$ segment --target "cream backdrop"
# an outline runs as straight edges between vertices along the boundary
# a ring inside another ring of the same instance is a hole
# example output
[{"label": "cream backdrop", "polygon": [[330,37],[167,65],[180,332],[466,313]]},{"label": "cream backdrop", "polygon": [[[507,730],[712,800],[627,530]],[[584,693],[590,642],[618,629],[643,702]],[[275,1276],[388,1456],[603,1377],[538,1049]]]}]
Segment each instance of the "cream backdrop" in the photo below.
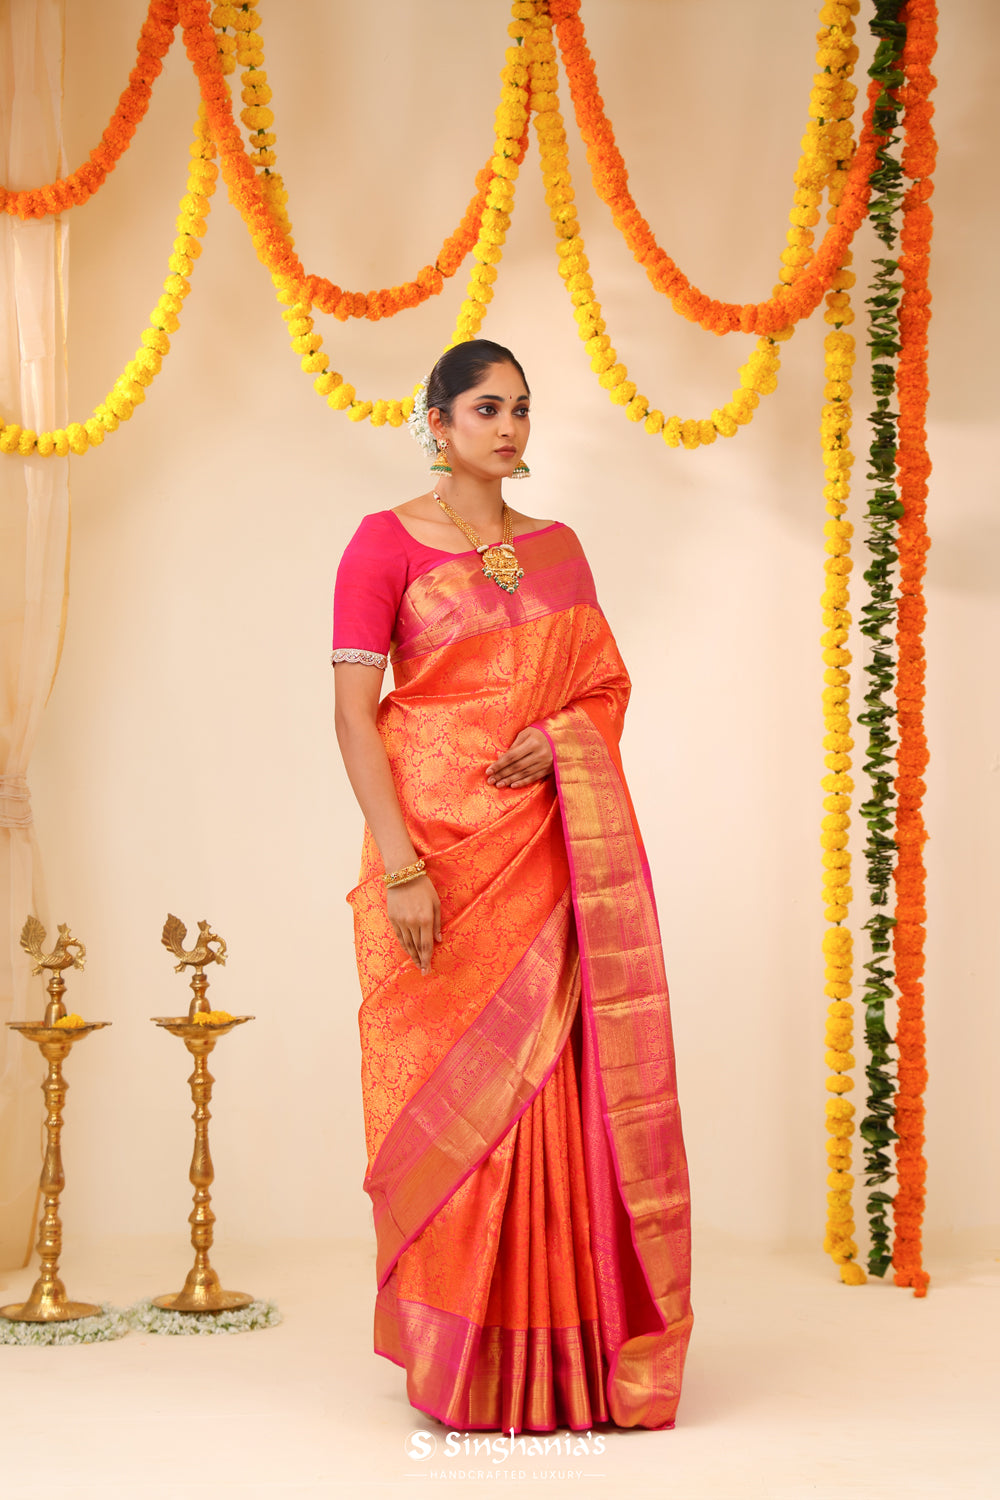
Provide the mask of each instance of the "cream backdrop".
[{"label": "cream backdrop", "polygon": [[[31,771],[54,919],[70,921],[91,955],[69,991],[76,1009],[115,1024],[72,1057],[65,1143],[68,1233],[185,1231],[190,1130],[186,1053],[146,1017],[180,1010],[188,990],[158,942],[165,913],[210,920],[230,943],[230,965],[212,976],[214,1002],[258,1019],[218,1047],[213,1132],[220,1236],[366,1233],[354,966],[346,894],[355,877],[361,826],[334,744],[328,643],[335,564],[362,513],[395,505],[426,487],[418,451],[405,433],[351,424],[317,398],[290,351],[268,278],[221,189],[179,333],[144,407],[101,449],[73,462],[74,546],[66,649]],[[532,145],[487,332],[520,353],[534,390],[533,476],[516,503],[578,529],[635,683],[624,753],[656,880],[672,995],[697,1222],[761,1240],[821,1239],[824,1207],[820,818],[821,323],[814,319],[786,348],[780,388],[733,441],[676,453],[624,421],[591,376],[559,278]],[[996,297],[983,269],[996,244],[994,79],[1000,22],[993,0],[963,0],[944,14],[937,99],[942,151],[935,204],[930,612],[929,1229],[967,1229],[1000,1223],[1000,1163],[995,1096],[1000,726],[991,661],[1000,640],[991,354],[997,349]],[[261,6],[278,135],[300,252],[309,267],[362,290],[413,275],[458,220],[489,147],[507,15],[505,0],[369,5],[265,0]],[[797,0],[587,0],[584,11],[606,101],[641,205],[680,264],[711,293],[741,300],[766,296],[775,280],[811,77],[816,7]],[[194,79],[177,42],[131,150],[96,199],[71,215],[70,410],[76,418],[101,397],[134,347],[165,273],[196,103]],[[677,319],[634,264],[593,194],[580,148],[574,156],[584,232],[612,335],[642,388],[663,408],[701,416],[727,396],[749,341],[717,340]],[[97,139],[131,65],[143,0],[75,0],[67,9],[66,148],[75,164]],[[447,340],[461,293],[461,273],[438,300],[386,323],[323,324],[338,365],[364,394],[405,395]]]}]

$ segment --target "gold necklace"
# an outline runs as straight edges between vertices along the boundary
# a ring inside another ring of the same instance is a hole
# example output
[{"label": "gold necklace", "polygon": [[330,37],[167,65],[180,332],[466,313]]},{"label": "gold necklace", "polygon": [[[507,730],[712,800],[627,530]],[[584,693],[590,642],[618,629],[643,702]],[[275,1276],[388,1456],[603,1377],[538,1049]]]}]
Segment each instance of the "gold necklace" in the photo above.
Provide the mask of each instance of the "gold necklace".
[{"label": "gold necklace", "polygon": [[435,490],[434,498],[450,521],[459,528],[478,553],[482,556],[484,577],[493,581],[505,592],[513,595],[524,575],[524,570],[519,566],[513,545],[513,516],[507,505],[503,502],[502,519],[502,540],[495,544],[484,543],[470,525],[454,511]]}]

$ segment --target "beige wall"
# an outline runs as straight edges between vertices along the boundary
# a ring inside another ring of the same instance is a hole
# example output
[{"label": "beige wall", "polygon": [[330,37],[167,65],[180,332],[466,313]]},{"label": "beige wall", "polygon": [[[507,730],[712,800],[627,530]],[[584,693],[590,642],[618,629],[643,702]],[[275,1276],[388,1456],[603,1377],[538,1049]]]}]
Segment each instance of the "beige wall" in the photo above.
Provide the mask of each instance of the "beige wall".
[{"label": "beige wall", "polygon": [[[353,882],[361,827],[334,744],[328,635],[336,560],[362,514],[398,503],[425,487],[420,455],[405,433],[354,425],[325,408],[290,352],[270,286],[235,212],[219,191],[180,333],[144,408],[101,449],[74,463],[73,585],[65,656],[34,763],[35,800],[54,911],[86,939],[91,960],[70,991],[75,1008],[115,1023],[71,1060],[65,1217],[76,1232],[184,1230],[190,1126],[185,1053],[145,1018],[181,1009],[186,989],[158,942],[165,912],[211,920],[230,942],[231,964],[213,979],[213,1000],[259,1018],[216,1052],[216,1205],[226,1233],[361,1233],[367,1225],[348,889]],[[817,444],[823,326],[814,320],[787,348],[781,387],[737,438],[694,453],[674,451],[626,423],[591,376],[556,270],[533,146],[486,332],[520,353],[535,392],[534,477],[516,503],[579,530],[636,686],[624,753],[656,880],[673,1001],[697,1220],[758,1238],[821,1237],[824,1196],[821,923],[819,884],[821,473]],[[996,305],[984,268],[995,244],[989,92],[1000,18],[990,0],[961,0],[943,30],[938,120],[942,138],[934,280],[930,622],[930,1227],[962,1228],[1000,1222],[1000,1158],[992,1078],[1000,1043],[995,932],[998,886],[997,534],[990,351],[997,346]],[[344,284],[365,289],[413,275],[458,219],[488,148],[507,13],[500,0],[366,7],[302,1],[262,7],[282,163],[303,260]],[[584,7],[604,93],[641,205],[682,267],[715,296],[766,296],[775,279],[811,74],[813,6],[710,0],[588,0]],[[75,417],[99,400],[134,347],[164,274],[197,96],[178,43],[131,151],[96,200],[72,216],[71,407]],[[612,334],[644,391],[667,410],[700,416],[726,398],[749,341],[716,339],[681,322],[647,284],[594,198],[581,151],[575,153],[583,227]],[[95,143],[130,66],[141,0],[74,0],[67,19],[67,144],[74,163]],[[388,323],[323,326],[337,364],[364,394],[404,395],[446,342],[461,292],[459,276],[441,299]]]}]

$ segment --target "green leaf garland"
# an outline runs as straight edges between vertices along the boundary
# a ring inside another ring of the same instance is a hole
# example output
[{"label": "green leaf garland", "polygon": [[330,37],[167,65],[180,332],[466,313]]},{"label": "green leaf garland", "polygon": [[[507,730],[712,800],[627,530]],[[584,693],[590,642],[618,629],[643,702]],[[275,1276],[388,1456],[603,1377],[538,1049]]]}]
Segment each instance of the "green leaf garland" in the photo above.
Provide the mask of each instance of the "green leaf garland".
[{"label": "green leaf garland", "polygon": [[[896,486],[897,413],[893,409],[899,341],[898,305],[903,288],[895,258],[877,258],[867,305],[873,403],[868,478],[874,485],[867,508],[869,566],[864,575],[869,588],[869,601],[861,610],[861,630],[871,644],[871,659],[865,666],[868,688],[859,722],[869,730],[865,766],[871,793],[859,809],[867,824],[865,856],[872,916],[864,926],[870,935],[872,958],[864,967],[865,1038],[869,1050],[867,1111],[860,1126],[864,1149],[870,1243],[868,1270],[881,1277],[892,1262],[888,1211],[893,1197],[880,1188],[893,1177],[893,1163],[887,1149],[896,1138],[892,1125],[895,1087],[890,1049],[894,1041],[886,1025],[886,1002],[893,998],[892,931],[894,920],[887,911],[896,852],[894,832],[895,762],[894,718],[897,526],[902,510]],[[881,138],[871,179],[870,218],[878,238],[890,253],[895,248],[903,193],[902,166],[895,150],[901,107],[895,93],[904,80],[900,59],[906,34],[901,0],[873,0],[872,33],[880,39],[869,75],[881,86],[874,110],[874,128]]]}]

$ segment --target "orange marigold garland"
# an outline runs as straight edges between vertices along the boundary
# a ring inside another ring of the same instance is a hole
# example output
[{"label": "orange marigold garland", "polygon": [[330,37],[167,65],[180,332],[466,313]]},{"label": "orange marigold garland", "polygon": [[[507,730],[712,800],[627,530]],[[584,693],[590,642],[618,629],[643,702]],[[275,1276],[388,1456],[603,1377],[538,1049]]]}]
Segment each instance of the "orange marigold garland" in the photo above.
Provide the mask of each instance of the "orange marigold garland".
[{"label": "orange marigold garland", "polygon": [[206,221],[218,171],[213,160],[215,150],[203,105],[196,119],[186,193],[180,201],[177,223],[178,235],[168,262],[169,270],[162,293],[141,336],[140,346],[104,399],[85,422],[70,422],[64,428],[38,433],[17,423],[0,424],[0,453],[18,453],[24,456],[64,456],[71,452],[81,455],[103,442],[106,433],[115,431],[145,398],[145,389],[153,382],[171,345],[169,335],[177,330],[183,302],[190,290],[189,276],[196,258],[201,254],[200,239],[206,231]]},{"label": "orange marigold garland", "polygon": [[923,1093],[927,1078],[923,1004],[924,946],[926,911],[924,848],[927,836],[922,810],[928,752],[924,722],[925,656],[922,636],[926,612],[923,584],[929,540],[926,525],[926,502],[931,466],[926,447],[927,339],[930,310],[928,274],[933,218],[930,201],[936,152],[930,95],[936,81],[929,69],[936,49],[937,7],[933,0],[909,0],[905,14],[907,33],[902,59],[906,82],[902,90],[905,137],[901,166],[909,182],[904,195],[900,258],[903,289],[899,312],[901,344],[897,375],[899,415],[897,457],[898,487],[904,510],[899,529],[900,589],[897,635],[897,704],[898,708],[896,918],[893,939],[899,1003],[897,1089],[895,1108],[897,1187],[893,1208],[895,1236],[893,1259],[895,1284],[913,1287],[916,1297],[925,1296],[930,1275],[922,1267],[922,1229],[926,1174]]},{"label": "orange marigold garland", "polygon": [[[796,280],[792,292],[780,291],[762,303],[741,305],[712,299],[695,287],[657,243],[649,224],[641,215],[628,188],[628,174],[605,112],[579,12],[580,0],[551,0],[550,7],[574,104],[578,126],[587,146],[595,189],[610,208],[614,221],[655,288],[668,296],[676,310],[708,330],[721,334],[739,331],[773,335],[812,313],[826,292],[865,213],[869,192],[869,176],[874,163],[875,143],[870,121],[867,116],[855,156],[846,178],[836,218],[807,269]],[[820,21],[845,27],[857,5],[849,3],[823,5]]]},{"label": "orange marigold garland", "polygon": [[154,82],[162,70],[162,60],[171,47],[177,22],[177,0],[150,0],[149,9],[138,39],[136,63],[99,145],[90,152],[88,161],[63,178],[38,188],[15,191],[0,187],[0,208],[7,213],[25,220],[59,214],[88,200],[100,187],[128,147],[147,110]]}]

